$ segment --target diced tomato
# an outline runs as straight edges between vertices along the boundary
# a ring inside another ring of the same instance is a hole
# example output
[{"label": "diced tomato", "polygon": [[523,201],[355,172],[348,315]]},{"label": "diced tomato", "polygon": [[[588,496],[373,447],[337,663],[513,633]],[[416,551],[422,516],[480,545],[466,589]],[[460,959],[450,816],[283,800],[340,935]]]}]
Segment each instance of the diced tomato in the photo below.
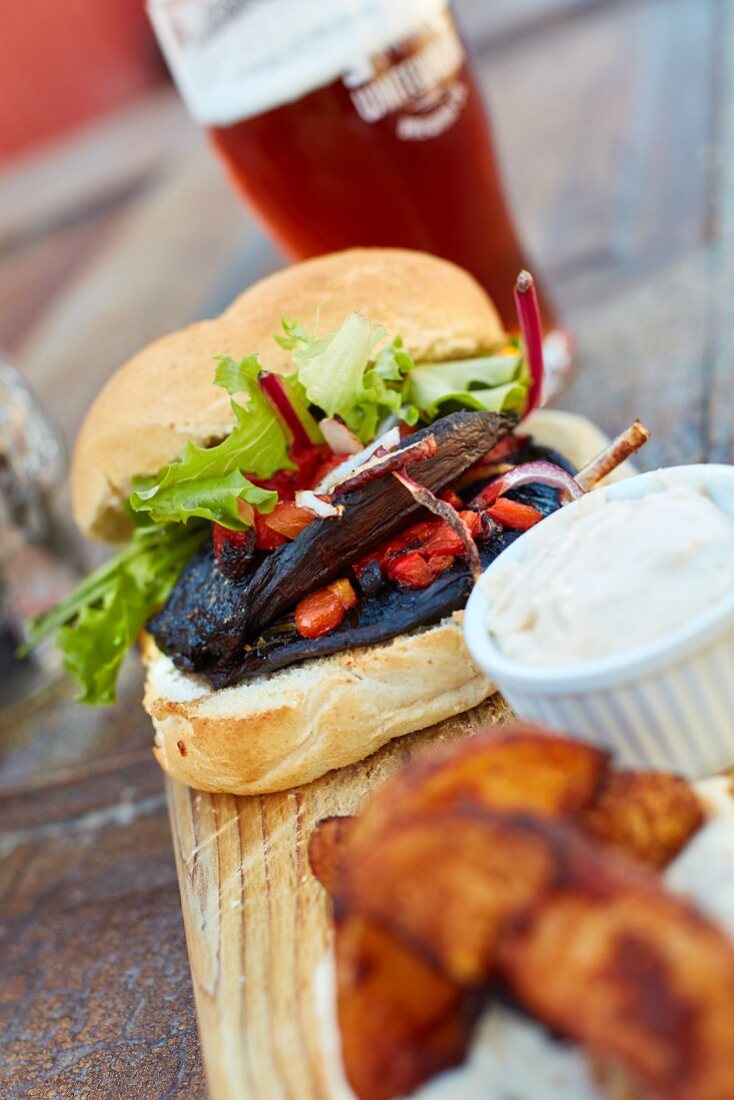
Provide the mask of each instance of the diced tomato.
[{"label": "diced tomato", "polygon": [[278,501],[272,512],[263,518],[264,524],[287,539],[292,540],[315,518],[313,514],[307,510],[299,507],[291,500]]},{"label": "diced tomato", "polygon": [[295,468],[278,472],[269,479],[249,478],[255,483],[264,488],[277,491],[281,500],[292,500],[299,489],[312,489],[325,474],[345,460],[346,455],[335,455],[327,445],[319,444],[310,447],[292,450],[289,457],[294,464]]},{"label": "diced tomato", "polygon": [[366,565],[373,561],[377,561],[383,568],[390,558],[407,549],[411,549],[422,545],[444,521],[437,520],[422,521],[412,525],[400,534],[382,544],[369,554],[354,564],[353,568],[358,580]]},{"label": "diced tomato", "polygon": [[428,557],[435,555],[448,555],[455,556],[465,554],[464,542],[448,523],[443,522],[419,549]]},{"label": "diced tomato", "polygon": [[457,510],[464,507],[464,503],[459,495],[453,490],[449,489],[442,493],[440,499],[445,502],[450,504]]},{"label": "diced tomato", "polygon": [[479,512],[468,509],[464,509],[459,512],[459,516],[464,522],[473,538],[476,538],[480,531],[481,527],[481,516]]},{"label": "diced tomato", "polygon": [[346,579],[340,579],[301,600],[295,609],[295,621],[297,629],[303,637],[318,638],[332,631],[342,623],[348,609],[356,605],[358,598],[350,582]]},{"label": "diced tomato", "polygon": [[435,575],[430,566],[418,551],[408,551],[390,559],[387,564],[386,571],[390,580],[404,587],[419,589],[427,587],[435,580]]},{"label": "diced tomato", "polygon": [[[383,544],[352,567],[359,580],[367,565],[375,561],[381,566],[388,579],[403,586],[418,588],[427,587],[439,573],[450,567],[456,557],[466,557],[466,548],[464,542],[445,520],[438,518],[416,523],[394,538]],[[473,537],[477,537],[481,529],[481,513],[463,508],[458,514],[464,521]],[[437,560],[438,564],[434,571],[430,564]]]},{"label": "diced tomato", "polygon": [[215,556],[221,551],[225,544],[229,544],[241,548],[247,548],[251,540],[251,531],[248,527],[242,530],[231,530],[217,523],[212,523],[212,531]]},{"label": "diced tomato", "polygon": [[[440,521],[433,533],[420,548],[425,556],[439,555],[466,556],[466,548],[464,542],[446,521]],[[474,539],[479,533],[481,528],[481,513],[466,509],[458,513]]]},{"label": "diced tomato", "polygon": [[455,561],[455,556],[449,555],[435,555],[428,558],[428,564],[434,575],[434,579],[440,574],[446,571],[452,567]]},{"label": "diced tomato", "polygon": [[298,632],[304,637],[311,638],[317,638],[333,630],[340,625],[346,614],[346,609],[341,601],[335,593],[326,587],[310,595],[301,600],[295,609],[295,621]]},{"label": "diced tomato", "polygon": [[512,529],[524,531],[538,523],[543,517],[541,512],[533,507],[505,497],[500,497],[492,507],[486,509],[486,513],[493,519]]},{"label": "diced tomato", "polygon": [[334,592],[341,602],[346,610],[350,609],[358,603],[359,599],[350,581],[346,578],[341,578],[331,583],[328,587]]},{"label": "diced tomato", "polygon": [[278,493],[279,499],[284,500],[294,499],[293,498],[298,487],[297,480],[297,476],[298,470],[280,470],[276,474],[269,478],[263,479],[248,475],[250,480],[255,484],[261,487]]},{"label": "diced tomato", "polygon": [[289,541],[287,537],[277,531],[267,523],[269,517],[257,512],[255,512],[254,522],[256,533],[256,545],[257,549],[266,551],[275,549]]}]

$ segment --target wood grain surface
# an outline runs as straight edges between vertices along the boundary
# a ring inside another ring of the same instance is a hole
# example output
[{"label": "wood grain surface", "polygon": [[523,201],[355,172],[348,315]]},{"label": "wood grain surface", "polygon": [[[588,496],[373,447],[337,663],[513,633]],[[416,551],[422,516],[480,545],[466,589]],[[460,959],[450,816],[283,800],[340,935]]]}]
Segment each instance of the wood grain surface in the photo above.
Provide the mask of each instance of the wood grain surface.
[{"label": "wood grain surface", "polygon": [[471,712],[393,742],[365,761],[330,774],[307,786],[278,794],[249,798],[199,793],[167,779],[166,787],[201,1039],[211,1100],[333,1100],[325,1074],[321,1030],[314,989],[314,973],[329,944],[330,918],[328,897],[309,871],[306,844],[315,824],[325,816],[356,812],[363,798],[420,749],[465,736],[478,728],[505,720],[510,712],[498,695]]},{"label": "wood grain surface", "polygon": [[[734,0],[462,0],[459,7],[474,41],[517,221],[579,341],[578,371],[561,404],[591,416],[610,432],[639,414],[656,433],[642,464],[734,458],[732,431],[734,258]],[[21,711],[0,714],[0,1095],[5,1100],[205,1100],[204,1081],[162,781],[150,755],[150,724],[140,708],[140,672],[130,662],[117,707],[98,714],[77,706],[61,682]],[[0,346],[8,350],[50,406],[70,443],[91,397],[120,362],[155,335],[221,309],[239,290],[282,262],[229,188],[217,164],[171,92],[164,91],[70,142],[0,175]],[[55,497],[60,520],[68,525],[68,498],[62,489]],[[99,552],[84,546],[88,561]]]}]

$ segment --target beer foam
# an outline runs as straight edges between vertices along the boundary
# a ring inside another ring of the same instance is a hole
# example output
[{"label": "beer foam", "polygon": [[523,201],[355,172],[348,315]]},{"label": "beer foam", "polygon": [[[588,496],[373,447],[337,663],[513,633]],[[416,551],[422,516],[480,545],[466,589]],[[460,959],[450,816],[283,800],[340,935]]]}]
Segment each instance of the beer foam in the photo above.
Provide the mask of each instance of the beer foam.
[{"label": "beer foam", "polygon": [[194,4],[172,4],[166,0],[149,0],[149,13],[170,68],[189,111],[198,122],[207,126],[226,126],[296,100],[344,75],[346,82],[355,86],[371,79],[370,57],[409,37],[447,9],[447,0],[246,0],[235,3],[236,15],[228,16],[233,6],[224,0],[201,0]]}]

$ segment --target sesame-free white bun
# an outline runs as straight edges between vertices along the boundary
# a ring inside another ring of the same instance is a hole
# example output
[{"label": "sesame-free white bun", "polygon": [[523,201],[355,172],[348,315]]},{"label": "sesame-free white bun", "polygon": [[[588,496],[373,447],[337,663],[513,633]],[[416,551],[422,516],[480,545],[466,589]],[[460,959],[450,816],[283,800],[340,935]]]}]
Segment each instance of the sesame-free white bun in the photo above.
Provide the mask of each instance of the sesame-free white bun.
[{"label": "sesame-free white bun", "polygon": [[82,531],[93,538],[118,542],[129,532],[124,509],[134,475],[153,475],[163,466],[179,458],[187,441],[206,446],[226,437],[234,423],[228,394],[213,382],[216,357],[226,354],[238,359],[256,352],[264,369],[283,371],[289,367],[289,353],[277,345],[272,336],[281,330],[281,317],[293,317],[324,335],[338,327],[353,310],[358,310],[393,335],[402,335],[407,350],[418,363],[466,357],[493,351],[506,337],[493,304],[476,281],[459,267],[427,254],[405,250],[372,248],[343,251],[293,265],[250,287],[217,319],[198,322],[156,341],[139,352],[110,379],[92,405],[83,424],[73,458],[72,493],[75,518]]}]

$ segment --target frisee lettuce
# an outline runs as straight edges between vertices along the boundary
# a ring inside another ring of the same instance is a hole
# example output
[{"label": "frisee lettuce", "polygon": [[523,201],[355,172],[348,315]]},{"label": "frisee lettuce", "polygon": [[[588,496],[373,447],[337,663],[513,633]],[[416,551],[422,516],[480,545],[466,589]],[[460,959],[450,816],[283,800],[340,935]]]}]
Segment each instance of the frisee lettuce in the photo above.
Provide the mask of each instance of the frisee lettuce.
[{"label": "frisee lettuce", "polygon": [[377,346],[389,338],[383,326],[371,324],[361,313],[353,312],[337,330],[323,338],[308,334],[302,324],[294,320],[283,319],[284,334],[276,337],[277,343],[291,351],[297,379],[309,402],[329,417],[338,416],[365,444],[374,438],[381,420],[392,413],[411,425],[417,421],[419,411],[405,402],[405,378],[414,365],[398,337],[376,353]]},{"label": "frisee lettuce", "polygon": [[209,528],[202,524],[184,531],[178,526],[151,525],[136,527],[128,544],[108,561],[94,571],[70,594],[53,608],[26,623],[26,643],[20,652],[24,656],[51,634],[56,634],[56,644],[63,654],[66,672],[80,686],[76,699],[90,705],[108,705],[114,702],[118,673],[123,660],[146,621],[168,598],[185,564],[208,535]]},{"label": "frisee lettuce", "polygon": [[520,352],[516,354],[505,354],[424,365],[413,369],[407,381],[407,394],[424,418],[431,420],[457,409],[483,410],[495,412],[509,412],[521,414],[525,408],[529,385],[529,375]]},{"label": "frisee lettuce", "polygon": [[134,513],[147,514],[154,523],[186,523],[193,518],[210,520],[233,530],[243,529],[246,525],[240,513],[239,502],[244,501],[264,513],[270,513],[277,502],[277,493],[255,485],[242,471],[261,479],[269,478],[278,471],[291,466],[288,456],[288,440],[278,417],[256,382],[261,369],[256,355],[251,355],[238,362],[228,357],[219,358],[214,381],[232,395],[245,394],[248,400],[244,407],[233,399],[231,403],[235,418],[235,425],[230,435],[214,447],[200,447],[188,441],[180,459],[165,467],[152,477],[134,478],[130,504]]},{"label": "frisee lettuce", "polygon": [[458,408],[521,413],[525,408],[529,383],[528,372],[519,349],[508,348],[506,353],[476,358],[416,366],[398,336],[386,344],[390,338],[382,326],[372,324],[359,313],[353,312],[338,330],[322,338],[308,333],[299,321],[282,319],[284,334],[275,337],[276,341],[291,352],[297,379],[308,400],[329,416],[338,416],[366,443],[375,437],[381,421],[391,413],[412,426],[420,419],[429,422]]}]

